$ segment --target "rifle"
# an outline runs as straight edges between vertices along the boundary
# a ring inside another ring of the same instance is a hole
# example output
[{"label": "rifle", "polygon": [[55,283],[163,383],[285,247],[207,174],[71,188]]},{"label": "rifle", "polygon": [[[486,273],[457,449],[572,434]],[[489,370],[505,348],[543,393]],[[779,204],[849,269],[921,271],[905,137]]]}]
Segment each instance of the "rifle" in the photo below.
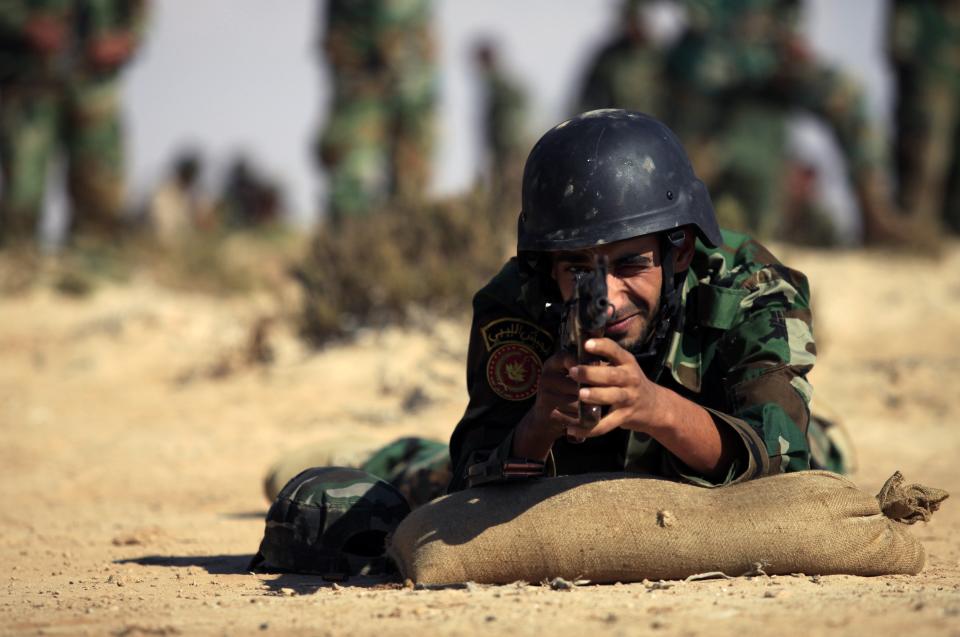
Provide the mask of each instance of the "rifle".
[{"label": "rifle", "polygon": [[[607,257],[596,256],[592,270],[578,272],[575,276],[575,287],[573,297],[564,306],[560,331],[560,344],[563,349],[576,357],[577,365],[598,364],[605,359],[586,351],[584,343],[591,338],[602,337],[609,318],[610,301],[607,297],[606,277],[607,273]],[[589,428],[596,426],[602,416],[601,406],[578,403],[578,413],[581,426]],[[577,443],[584,441],[568,434],[567,441]]]}]

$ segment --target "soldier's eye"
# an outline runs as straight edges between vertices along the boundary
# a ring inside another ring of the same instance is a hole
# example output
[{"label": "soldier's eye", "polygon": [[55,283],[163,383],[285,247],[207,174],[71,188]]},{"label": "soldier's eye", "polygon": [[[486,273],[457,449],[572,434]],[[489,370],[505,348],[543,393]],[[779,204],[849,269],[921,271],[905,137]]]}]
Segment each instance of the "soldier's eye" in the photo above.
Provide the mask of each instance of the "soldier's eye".
[{"label": "soldier's eye", "polygon": [[630,264],[618,265],[615,269],[616,276],[624,278],[640,274],[648,270],[650,266],[644,263],[632,263]]}]

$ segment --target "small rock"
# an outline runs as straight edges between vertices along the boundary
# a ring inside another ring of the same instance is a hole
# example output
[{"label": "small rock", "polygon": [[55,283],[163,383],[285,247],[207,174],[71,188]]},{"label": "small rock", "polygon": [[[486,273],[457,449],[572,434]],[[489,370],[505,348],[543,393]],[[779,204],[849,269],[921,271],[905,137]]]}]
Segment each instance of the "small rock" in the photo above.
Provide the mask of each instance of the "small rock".
[{"label": "small rock", "polygon": [[284,587],[280,589],[280,593],[283,595],[288,597],[296,595],[296,591],[294,589],[286,587]]},{"label": "small rock", "polygon": [[659,510],[657,513],[657,525],[663,528],[668,528],[676,525],[676,517],[670,510]]},{"label": "small rock", "polygon": [[553,590],[558,591],[568,591],[573,590],[576,586],[574,582],[571,582],[560,577],[555,577],[554,579],[548,582],[548,586]]},{"label": "small rock", "polygon": [[259,624],[259,630],[264,631],[268,629],[269,628],[269,624],[266,622]]},{"label": "small rock", "polygon": [[651,582],[645,579],[643,583],[648,591],[661,590],[666,590],[672,588],[674,584],[661,580],[655,582]]}]

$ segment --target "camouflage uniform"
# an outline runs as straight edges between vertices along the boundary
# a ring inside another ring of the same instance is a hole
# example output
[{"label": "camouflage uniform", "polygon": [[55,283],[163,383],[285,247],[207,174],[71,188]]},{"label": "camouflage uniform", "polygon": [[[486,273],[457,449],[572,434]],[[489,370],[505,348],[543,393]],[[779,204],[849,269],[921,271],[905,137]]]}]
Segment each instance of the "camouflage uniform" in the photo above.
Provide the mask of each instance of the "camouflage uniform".
[{"label": "camouflage uniform", "polygon": [[317,143],[318,158],[328,174],[329,210],[334,219],[344,216],[365,214],[393,197],[416,198],[421,196],[428,184],[432,145],[432,119],[436,96],[436,80],[433,66],[434,48],[430,29],[431,9],[429,0],[329,0],[326,13],[326,33],[323,50],[330,68],[333,97],[327,123]]},{"label": "camouflage uniform", "polygon": [[[74,229],[109,230],[116,224],[124,196],[122,132],[120,120],[118,74],[128,55],[107,64],[97,58],[94,51],[112,36],[128,37],[132,50],[142,36],[145,13],[145,0],[13,0],[0,4],[0,160],[4,179],[0,215],[0,237],[32,237],[42,207],[48,167],[59,146],[64,150],[67,166],[67,186],[72,206],[71,223]],[[62,27],[62,42],[44,52],[29,39],[29,27],[39,19],[51,20]]]},{"label": "camouflage uniform", "polygon": [[604,108],[621,108],[638,111],[662,118],[666,93],[663,74],[664,52],[652,42],[638,13],[640,8],[646,3],[641,0],[629,0],[623,4],[621,19],[622,28],[610,42],[603,46],[588,65],[588,70],[578,100],[577,111],[582,112]]},{"label": "camouflage uniform", "polygon": [[[684,320],[679,331],[674,332],[663,372],[655,381],[708,410],[718,427],[728,428],[737,434],[742,448],[719,483],[731,483],[768,475],[811,468],[811,448],[807,441],[811,387],[805,377],[814,364],[816,351],[812,333],[807,278],[784,266],[757,243],[744,235],[723,231],[724,246],[708,250],[699,243],[682,291]],[[492,476],[512,454],[513,429],[534,404],[542,362],[555,351],[558,326],[541,304],[525,297],[516,260],[511,260],[475,297],[467,371],[470,402],[450,441],[454,471],[451,491],[465,488],[467,472]],[[683,464],[656,441],[643,434],[618,429],[575,446],[558,439],[548,460],[548,470],[559,475],[611,470],[640,472],[702,485],[714,484]]]},{"label": "camouflage uniform", "polygon": [[[849,469],[849,452],[836,442],[836,423],[810,413],[811,385],[805,380],[817,357],[805,275],[781,265],[765,248],[745,235],[723,230],[724,246],[709,250],[699,243],[682,291],[684,320],[680,331],[674,331],[663,374],[655,381],[707,409],[718,426],[732,428],[742,443],[741,452],[719,483],[732,483],[772,474],[815,468],[843,472]],[[555,352],[559,322],[523,293],[517,264],[514,258],[475,296],[467,369],[469,404],[451,439],[449,453],[442,443],[420,438],[404,438],[387,444],[358,467],[384,480],[404,494],[413,509],[446,492],[466,488],[468,470],[492,476],[512,454],[513,428],[534,404],[542,362]],[[561,439],[555,443],[547,465],[551,474],[570,474],[599,471],[633,471],[706,486],[714,483],[688,468],[647,435],[617,430],[574,446]]]},{"label": "camouflage uniform", "polygon": [[777,233],[783,201],[783,181],[786,171],[785,156],[786,120],[795,108],[804,109],[823,118],[831,128],[845,157],[862,213],[866,241],[896,240],[900,229],[893,218],[891,200],[886,189],[887,173],[882,143],[868,117],[862,90],[844,74],[814,59],[797,31],[799,4],[796,0],[689,0],[691,27],[669,54],[668,65],[672,91],[671,112],[666,114],[668,124],[680,135],[700,176],[707,182],[717,206],[721,223],[737,218],[743,227],[763,237]]},{"label": "camouflage uniform", "polygon": [[451,472],[448,448],[445,443],[417,437],[407,437],[395,441],[380,449],[360,465],[360,469],[384,480],[403,494],[411,508],[416,508],[445,493],[450,480]]},{"label": "camouflage uniform", "polygon": [[942,219],[952,232],[960,232],[960,157],[956,151],[960,142],[960,3],[953,0],[895,0],[892,9],[889,36],[889,56],[897,77],[895,158],[899,184],[899,200],[902,208],[928,220]]},{"label": "camouflage uniform", "polygon": [[503,70],[491,45],[487,44],[478,48],[477,54],[481,85],[483,94],[482,123],[483,138],[485,145],[487,169],[494,195],[502,201],[513,201],[519,193],[519,185],[527,150],[529,146],[525,130],[527,110],[527,95],[521,86]]}]

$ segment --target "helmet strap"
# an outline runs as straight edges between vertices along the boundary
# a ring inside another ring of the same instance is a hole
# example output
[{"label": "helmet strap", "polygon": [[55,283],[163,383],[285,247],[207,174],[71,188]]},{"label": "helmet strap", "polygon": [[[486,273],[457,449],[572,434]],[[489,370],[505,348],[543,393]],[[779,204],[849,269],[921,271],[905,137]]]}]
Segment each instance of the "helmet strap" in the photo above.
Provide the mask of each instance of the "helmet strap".
[{"label": "helmet strap", "polygon": [[660,234],[660,247],[662,279],[659,310],[655,319],[654,327],[643,348],[635,357],[648,378],[656,382],[663,371],[671,332],[682,329],[683,317],[680,311],[681,303],[682,273],[674,273],[675,257],[685,238],[685,232],[682,228]]}]

